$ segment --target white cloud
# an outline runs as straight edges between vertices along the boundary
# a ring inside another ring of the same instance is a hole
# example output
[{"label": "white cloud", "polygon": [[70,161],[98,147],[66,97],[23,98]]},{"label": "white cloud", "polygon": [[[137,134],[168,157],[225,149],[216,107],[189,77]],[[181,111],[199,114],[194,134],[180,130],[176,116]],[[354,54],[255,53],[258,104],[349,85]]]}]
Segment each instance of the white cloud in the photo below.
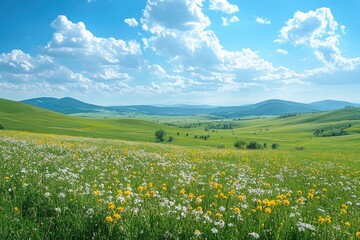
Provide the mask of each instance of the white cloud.
[{"label": "white cloud", "polygon": [[239,10],[238,6],[230,3],[226,0],[210,0],[210,4],[209,6],[210,10],[214,10],[223,12],[227,14],[232,14],[238,12]]},{"label": "white cloud", "polygon": [[145,31],[149,31],[152,33],[161,33],[165,29],[169,29],[181,31],[190,31],[196,29],[202,29],[210,25],[210,21],[208,17],[204,15],[201,9],[203,0],[173,0],[169,1],[155,0],[148,0],[145,8],[143,12],[143,17],[141,20],[142,26]]},{"label": "white cloud", "polygon": [[131,27],[137,27],[138,25],[138,23],[136,19],[134,18],[128,18],[123,21]]},{"label": "white cloud", "polygon": [[256,20],[255,21],[260,24],[271,24],[271,21],[269,19],[261,17],[256,17]]},{"label": "white cloud", "polygon": [[86,29],[85,24],[81,22],[77,23],[73,23],[68,20],[66,16],[60,15],[51,24],[56,31],[53,35],[53,39],[48,43],[45,49],[49,55],[59,58],[77,59],[82,62],[87,62],[91,61],[93,65],[106,64],[115,64],[130,68],[137,68],[141,66],[142,58],[142,54],[140,48],[140,44],[135,41],[126,42],[120,39],[108,38],[102,38],[94,36],[90,31]]},{"label": "white cloud", "polygon": [[[314,11],[304,12],[297,11],[294,15],[294,17],[288,20],[285,27],[280,30],[279,38],[274,42],[281,43],[289,42],[295,46],[302,45],[310,47],[314,52],[317,59],[325,65],[327,69],[336,69],[336,68],[348,71],[352,70],[360,64],[360,58],[346,58],[341,55],[341,51],[339,47],[340,35],[339,37],[338,30],[339,24],[335,20],[329,8],[319,8]],[[341,27],[341,31],[345,29],[345,27]]]},{"label": "white cloud", "polygon": [[287,55],[288,53],[288,51],[283,49],[277,49],[276,52],[283,55]]},{"label": "white cloud", "polygon": [[229,23],[234,23],[239,21],[239,18],[236,16],[232,16],[231,18],[223,17],[222,18],[222,22],[223,26],[228,26],[231,24]]}]

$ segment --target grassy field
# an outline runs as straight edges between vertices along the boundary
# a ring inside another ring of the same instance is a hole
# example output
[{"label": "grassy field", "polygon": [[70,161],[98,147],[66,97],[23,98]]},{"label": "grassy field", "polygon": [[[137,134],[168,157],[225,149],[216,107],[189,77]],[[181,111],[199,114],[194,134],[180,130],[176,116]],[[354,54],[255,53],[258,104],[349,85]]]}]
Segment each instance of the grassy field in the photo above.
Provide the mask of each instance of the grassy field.
[{"label": "grassy field", "polygon": [[4,130],[0,132],[0,235],[0,239],[258,239],[360,239],[360,158],[358,153],[337,153],[273,150],[263,150],[251,151],[202,147],[187,147],[158,144],[40,134]]},{"label": "grassy field", "polygon": [[[238,140],[251,141],[256,141],[269,147],[274,143],[280,144],[280,148],[286,150],[303,149],[310,152],[316,151],[351,152],[360,153],[360,139],[360,108],[354,108],[344,109],[330,112],[305,114],[287,118],[280,118],[276,117],[251,120],[234,120],[212,121],[206,120],[205,116],[184,117],[175,119],[169,118],[168,122],[175,126],[164,125],[158,122],[149,121],[151,117],[147,116],[145,120],[129,118],[94,119],[69,116],[47,111],[24,104],[16,102],[0,99],[0,123],[6,130],[14,130],[43,133],[50,133],[74,136],[127,140],[132,141],[155,142],[154,132],[162,127],[167,133],[167,137],[171,136],[175,139],[172,145],[193,146],[205,146],[227,148],[233,148],[234,142]],[[313,134],[315,130],[341,126],[351,124],[350,128],[346,129],[350,135],[332,137],[317,137]],[[205,131],[206,126],[211,123],[232,123],[236,125],[236,129],[211,129]],[[188,124],[192,124],[193,128],[179,128]],[[200,136],[208,136],[206,140],[201,139]],[[161,123],[166,121],[161,116]],[[160,120],[154,116],[155,119]]]}]

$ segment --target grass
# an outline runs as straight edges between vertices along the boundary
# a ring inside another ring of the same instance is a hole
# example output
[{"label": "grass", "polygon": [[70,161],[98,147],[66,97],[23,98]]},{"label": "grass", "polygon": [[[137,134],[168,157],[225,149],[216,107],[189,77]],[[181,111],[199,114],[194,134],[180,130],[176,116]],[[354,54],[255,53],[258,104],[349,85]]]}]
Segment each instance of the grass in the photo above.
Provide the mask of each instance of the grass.
[{"label": "grass", "polygon": [[[286,150],[293,150],[301,147],[310,152],[314,151],[353,152],[360,153],[360,148],[353,147],[360,144],[360,108],[352,108],[320,113],[304,114],[282,119],[277,117],[251,120],[230,120],[222,122],[233,122],[239,127],[228,130],[214,130],[204,131],[206,126],[215,121],[203,120],[205,116],[186,117],[180,118],[176,121],[170,120],[176,126],[169,126],[159,123],[145,120],[128,118],[95,119],[70,116],[59,114],[34,107],[21,103],[0,99],[0,123],[5,129],[31,132],[48,133],[95,138],[101,138],[148,142],[155,142],[155,130],[164,129],[167,133],[166,139],[171,136],[175,139],[171,144],[186,146],[203,146],[233,148],[233,144],[238,140],[251,141],[257,141],[262,144],[267,142],[267,147],[274,143],[280,144],[280,148]],[[314,137],[314,130],[321,129],[352,123],[352,127],[346,130],[351,134],[346,136],[330,137]],[[199,126],[190,129],[180,128],[181,125],[197,122]],[[199,139],[194,136],[208,136],[207,140]]]},{"label": "grass", "polygon": [[4,130],[0,132],[0,224],[0,239],[256,239],[355,239],[360,233],[360,159],[358,153],[338,153],[276,150],[245,151],[204,147],[187,147],[123,141],[40,134]]}]

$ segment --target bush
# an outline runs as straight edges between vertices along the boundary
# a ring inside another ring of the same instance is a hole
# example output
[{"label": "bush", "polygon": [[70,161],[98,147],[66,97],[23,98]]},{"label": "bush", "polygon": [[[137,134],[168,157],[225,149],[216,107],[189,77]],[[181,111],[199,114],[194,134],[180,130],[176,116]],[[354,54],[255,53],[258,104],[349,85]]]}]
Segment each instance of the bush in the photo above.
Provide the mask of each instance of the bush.
[{"label": "bush", "polygon": [[173,142],[174,141],[174,137],[170,136],[169,135],[168,142]]},{"label": "bush", "polygon": [[302,146],[299,146],[294,149],[298,150],[302,150],[306,149]]},{"label": "bush", "polygon": [[246,142],[241,140],[237,140],[234,144],[234,147],[240,149],[244,149],[246,145]]},{"label": "bush", "polygon": [[164,137],[166,134],[166,132],[162,129],[160,129],[156,131],[155,134],[156,140],[161,142],[164,141]]},{"label": "bush", "polygon": [[262,149],[263,147],[263,145],[258,143],[255,141],[251,141],[249,142],[251,143],[247,144],[246,148],[249,149]]},{"label": "bush", "polygon": [[0,124],[0,130],[6,129],[3,127],[4,126]]},{"label": "bush", "polygon": [[271,145],[272,149],[278,149],[279,148],[279,144],[275,143],[274,143]]}]

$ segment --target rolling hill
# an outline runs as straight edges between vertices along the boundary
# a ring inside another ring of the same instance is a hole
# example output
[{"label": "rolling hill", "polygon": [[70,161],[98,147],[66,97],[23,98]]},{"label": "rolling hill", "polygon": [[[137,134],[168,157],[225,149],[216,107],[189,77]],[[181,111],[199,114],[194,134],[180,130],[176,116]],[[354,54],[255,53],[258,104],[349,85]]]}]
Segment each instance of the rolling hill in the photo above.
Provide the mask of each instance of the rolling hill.
[{"label": "rolling hill", "polygon": [[273,99],[254,104],[241,106],[218,107],[204,106],[179,105],[171,106],[131,105],[133,106],[99,106],[82,102],[72,98],[38,98],[25,100],[21,102],[56,112],[66,114],[91,113],[104,113],[108,112],[121,114],[128,113],[134,113],[150,115],[169,116],[182,116],[205,115],[215,115],[224,118],[239,118],[249,116],[270,116],[287,114],[292,113],[317,112],[327,110],[339,109],[348,106],[358,106],[353,103],[328,100],[309,104],[305,104],[296,102]]},{"label": "rolling hill", "polygon": [[[234,142],[238,139],[270,144],[277,141],[283,149],[293,149],[298,146],[305,146],[308,150],[329,151],[335,151],[339,149],[350,152],[359,152],[360,148],[353,147],[360,144],[360,108],[348,108],[326,112],[300,114],[284,118],[276,117],[251,120],[232,120],[214,121],[214,123],[225,123],[229,121],[238,127],[231,129],[216,129],[206,132],[205,127],[210,121],[188,128],[182,128],[136,119],[93,119],[70,116],[53,112],[22,103],[0,99],[0,124],[7,130],[54,134],[100,138],[115,139],[131,141],[155,142],[154,132],[162,127],[167,133],[167,137],[171,136],[176,140],[170,144],[189,146],[233,147]],[[314,137],[314,131],[321,129],[329,130],[352,125],[345,130],[350,134],[345,136],[333,137]],[[206,141],[199,136],[208,136]]]}]

